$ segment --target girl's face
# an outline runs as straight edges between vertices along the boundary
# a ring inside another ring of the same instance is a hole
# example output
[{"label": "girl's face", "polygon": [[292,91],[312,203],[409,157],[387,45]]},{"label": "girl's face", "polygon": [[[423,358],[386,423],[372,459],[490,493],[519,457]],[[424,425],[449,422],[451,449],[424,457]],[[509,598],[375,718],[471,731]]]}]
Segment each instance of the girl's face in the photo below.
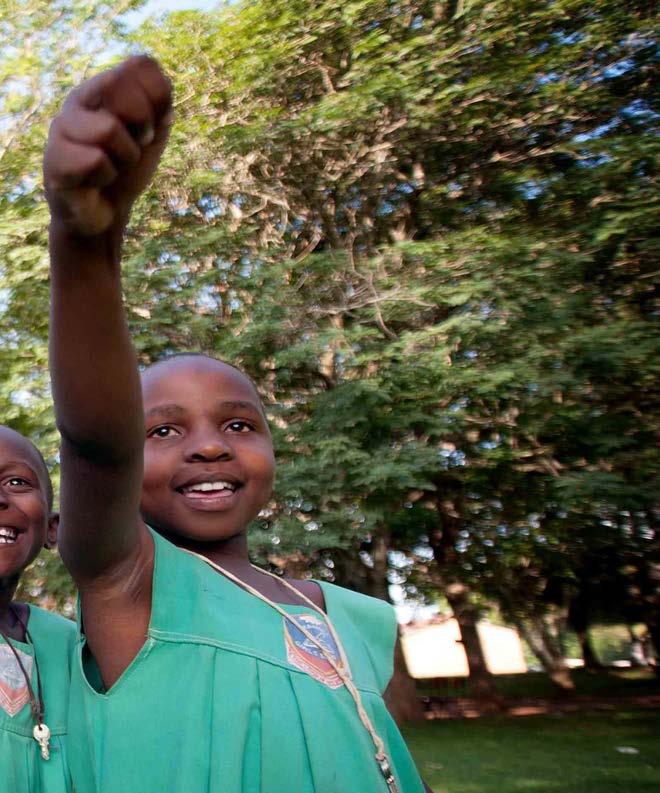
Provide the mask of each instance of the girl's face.
[{"label": "girl's face", "polygon": [[229,365],[202,357],[180,357],[160,364],[144,373],[142,383],[146,429],[141,510],[144,520],[154,528],[176,540],[199,542],[223,541],[241,533],[270,498],[274,477],[274,458],[270,433],[255,389],[246,377]]},{"label": "girl's face", "polygon": [[43,546],[52,547],[56,544],[57,516],[51,515],[48,500],[47,476],[42,463],[29,441],[7,427],[0,427],[0,584],[7,582],[13,586],[22,572],[35,558]]}]

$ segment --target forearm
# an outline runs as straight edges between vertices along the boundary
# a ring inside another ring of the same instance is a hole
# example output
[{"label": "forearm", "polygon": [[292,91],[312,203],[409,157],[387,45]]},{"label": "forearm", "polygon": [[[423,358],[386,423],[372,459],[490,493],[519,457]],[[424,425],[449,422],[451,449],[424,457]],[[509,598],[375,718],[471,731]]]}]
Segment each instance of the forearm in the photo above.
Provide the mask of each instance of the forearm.
[{"label": "forearm", "polygon": [[[126,604],[141,604],[146,621],[149,614],[153,543],[139,515],[142,479],[144,424],[139,376],[123,308],[120,271],[121,237],[133,203],[151,180],[168,137],[172,88],[157,64],[147,57],[136,57],[90,79],[70,93],[52,123],[44,156],[44,186],[50,209],[51,298],[50,361],[57,424],[62,434],[60,508],[60,550],[82,594],[84,609],[97,597],[124,612]],[[138,622],[135,635],[143,639],[145,624]]]},{"label": "forearm", "polygon": [[100,464],[122,463],[142,455],[144,422],[137,364],[124,314],[119,263],[121,242],[120,233],[108,233],[91,237],[72,235],[54,221],[50,233],[51,267],[51,292],[50,366],[57,424],[64,442],[75,454]]}]

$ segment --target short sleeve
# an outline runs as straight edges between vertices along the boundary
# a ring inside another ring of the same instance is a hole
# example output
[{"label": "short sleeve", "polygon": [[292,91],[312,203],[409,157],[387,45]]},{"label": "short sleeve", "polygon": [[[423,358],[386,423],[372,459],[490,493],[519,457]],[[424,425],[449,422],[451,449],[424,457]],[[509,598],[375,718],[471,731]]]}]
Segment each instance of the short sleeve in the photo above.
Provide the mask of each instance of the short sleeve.
[{"label": "short sleeve", "polygon": [[323,583],[322,587],[326,600],[328,615],[332,618],[349,655],[353,662],[353,674],[357,681],[363,680],[368,685],[367,676],[371,677],[375,687],[382,695],[393,675],[395,645],[397,634],[397,624],[395,612],[391,605],[382,600],[354,592],[339,586]]}]

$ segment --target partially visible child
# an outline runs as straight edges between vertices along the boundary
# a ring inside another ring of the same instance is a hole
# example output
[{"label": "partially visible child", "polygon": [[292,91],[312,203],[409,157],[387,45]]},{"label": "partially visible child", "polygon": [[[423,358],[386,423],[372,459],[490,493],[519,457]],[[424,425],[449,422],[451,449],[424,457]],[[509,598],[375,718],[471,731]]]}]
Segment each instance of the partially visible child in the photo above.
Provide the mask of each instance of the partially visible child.
[{"label": "partially visible child", "polygon": [[62,436],[61,553],[80,589],[83,644],[72,678],[71,711],[72,772],[76,793],[420,793],[424,788],[411,757],[382,699],[392,673],[396,628],[393,610],[386,604],[325,583],[281,580],[249,564],[246,528],[270,498],[275,470],[271,435],[258,395],[250,380],[234,367],[206,356],[179,356],[151,367],[140,380],[122,305],[119,251],[132,204],[154,173],[167,137],[171,102],[169,84],[154,61],[135,57],[74,90],[53,124],[45,157],[45,179],[51,211],[52,310],[51,365],[57,420]]},{"label": "partially visible child", "polygon": [[8,427],[0,426],[0,792],[5,793],[68,793],[72,790],[67,760],[66,737],[70,668],[75,642],[75,625],[70,621],[35,606],[15,602],[13,598],[22,573],[35,559],[42,547],[52,548],[56,545],[58,516],[52,512],[53,492],[49,474],[42,455],[29,440]]}]

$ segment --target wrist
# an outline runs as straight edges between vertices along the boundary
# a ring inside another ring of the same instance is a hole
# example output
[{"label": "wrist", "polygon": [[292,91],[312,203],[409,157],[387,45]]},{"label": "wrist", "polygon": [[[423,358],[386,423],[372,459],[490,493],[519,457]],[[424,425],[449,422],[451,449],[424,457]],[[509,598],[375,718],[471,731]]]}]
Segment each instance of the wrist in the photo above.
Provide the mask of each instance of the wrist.
[{"label": "wrist", "polygon": [[[52,215],[49,230],[50,245],[54,260],[63,258],[63,254],[68,254],[64,260],[69,264],[81,263],[96,261],[102,259],[112,264],[119,266],[121,257],[121,248],[127,222],[116,223],[102,232],[92,235],[84,234],[63,219]],[[75,259],[70,254],[76,254]]]}]

